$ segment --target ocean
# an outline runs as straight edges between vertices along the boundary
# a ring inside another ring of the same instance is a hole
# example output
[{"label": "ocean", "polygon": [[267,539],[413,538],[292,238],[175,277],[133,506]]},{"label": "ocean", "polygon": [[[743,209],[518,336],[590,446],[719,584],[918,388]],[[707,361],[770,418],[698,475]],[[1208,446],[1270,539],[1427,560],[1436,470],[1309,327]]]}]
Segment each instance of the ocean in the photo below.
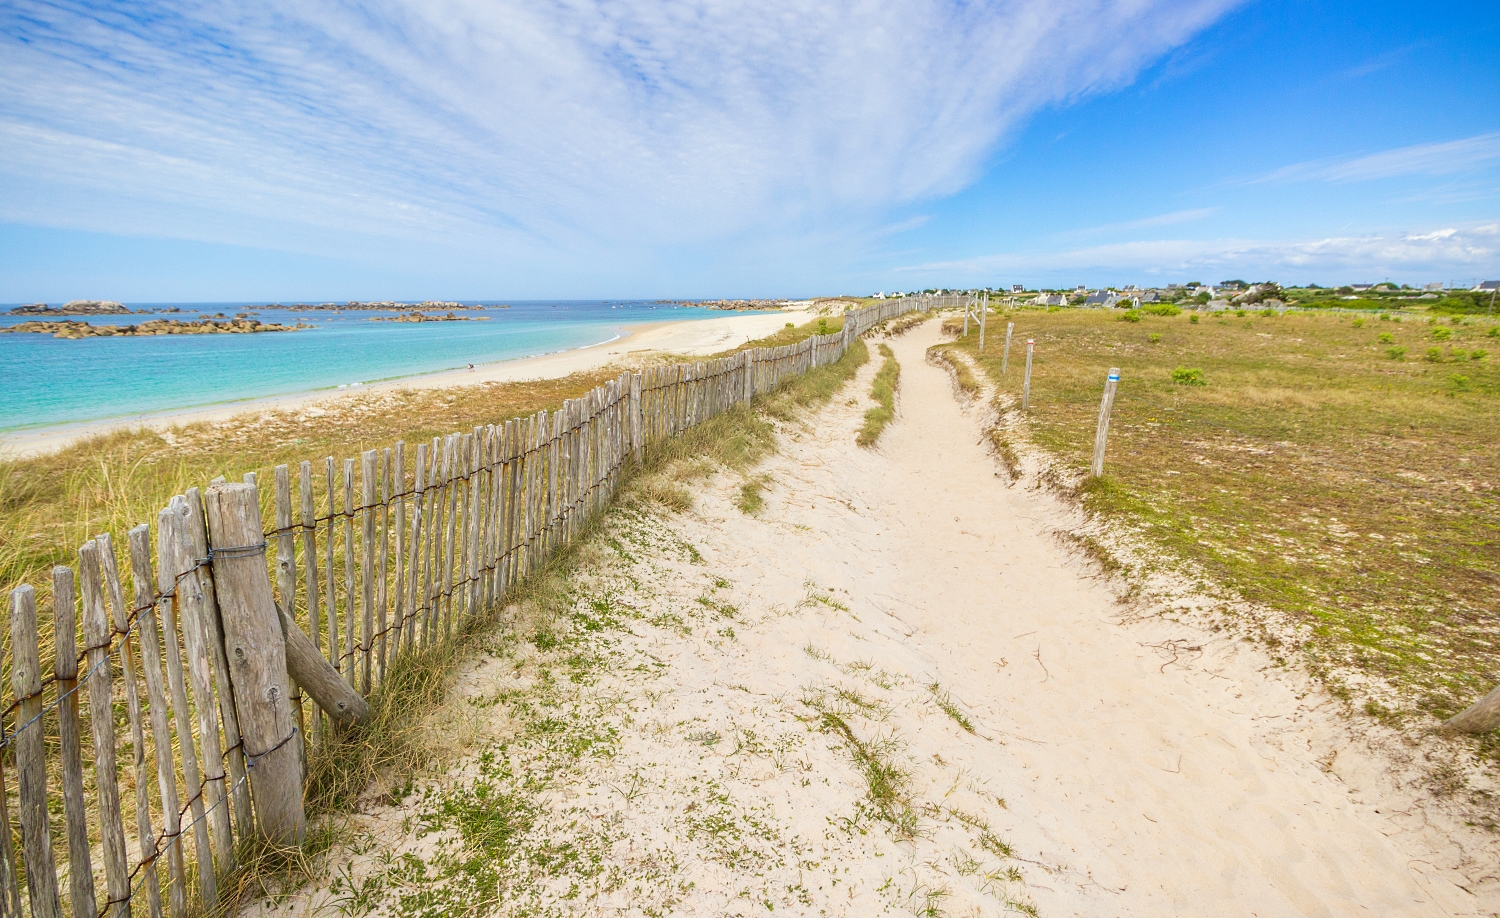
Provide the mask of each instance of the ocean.
[{"label": "ocean", "polygon": [[[370,321],[373,317],[395,315],[395,311],[296,311],[253,303],[126,303],[130,309],[181,308],[183,313],[85,317],[92,324],[128,324],[155,318],[194,320],[200,315],[249,313],[264,323],[296,324],[299,320],[316,327],[294,332],[162,336],[60,340],[40,334],[0,334],[0,432],[127,417],[288,394],[333,389],[505,360],[557,352],[612,341],[634,324],[724,317],[721,311],[644,301],[602,301],[512,301],[481,304],[486,308],[458,311],[457,315],[486,317],[488,321],[408,323]],[[0,313],[0,325],[13,325],[32,318]]]}]

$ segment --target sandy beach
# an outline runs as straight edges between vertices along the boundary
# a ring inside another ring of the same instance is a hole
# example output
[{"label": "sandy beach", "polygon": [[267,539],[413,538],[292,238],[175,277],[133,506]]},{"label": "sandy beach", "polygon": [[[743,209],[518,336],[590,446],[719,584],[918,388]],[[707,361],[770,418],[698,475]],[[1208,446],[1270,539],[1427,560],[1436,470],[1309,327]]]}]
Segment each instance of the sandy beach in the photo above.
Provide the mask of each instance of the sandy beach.
[{"label": "sandy beach", "polygon": [[556,378],[617,363],[625,363],[651,353],[698,356],[716,353],[774,333],[788,322],[805,323],[812,313],[812,306],[754,315],[730,314],[720,318],[652,323],[629,326],[614,340],[555,353],[479,365],[471,369],[456,369],[353,386],[269,397],[0,434],[0,456],[22,458],[54,452],[87,437],[119,430],[143,427],[160,430],[202,422],[217,422],[236,417],[330,402],[357,395],[404,389],[435,389],[489,382],[509,382]]}]

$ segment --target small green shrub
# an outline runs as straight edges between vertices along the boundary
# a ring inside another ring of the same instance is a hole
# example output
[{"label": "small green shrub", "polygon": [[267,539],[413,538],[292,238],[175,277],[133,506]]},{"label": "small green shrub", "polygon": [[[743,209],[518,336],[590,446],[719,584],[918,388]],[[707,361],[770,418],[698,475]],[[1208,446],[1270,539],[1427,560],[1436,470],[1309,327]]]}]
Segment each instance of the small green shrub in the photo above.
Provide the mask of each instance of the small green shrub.
[{"label": "small green shrub", "polygon": [[1391,344],[1394,342],[1394,338],[1393,334],[1383,332],[1378,335],[1378,341],[1383,344]]},{"label": "small green shrub", "polygon": [[1171,377],[1173,382],[1182,385],[1194,385],[1201,386],[1207,383],[1202,369],[1179,366],[1172,370]]},{"label": "small green shrub", "polygon": [[820,337],[828,334],[828,322],[826,318],[818,320],[818,329],[817,333]]},{"label": "small green shrub", "polygon": [[1454,390],[1463,390],[1467,389],[1469,382],[1469,377],[1461,374],[1450,374],[1449,379],[1450,384]]},{"label": "small green shrub", "polygon": [[1355,318],[1351,324],[1355,328],[1361,328],[1364,324],[1364,318]]},{"label": "small green shrub", "polygon": [[1391,321],[1391,316],[1387,313],[1382,313],[1378,316],[1380,321]]},{"label": "small green shrub", "polygon": [[1134,323],[1137,323],[1141,321],[1141,316],[1139,312],[1135,310],[1130,310],[1121,314],[1118,318],[1119,321]]},{"label": "small green shrub", "polygon": [[1492,326],[1487,333],[1489,337],[1500,337],[1500,325]]},{"label": "small green shrub", "polygon": [[795,324],[791,322],[787,322],[785,325],[786,328],[795,328]]},{"label": "small green shrub", "polygon": [[1142,311],[1152,315],[1163,316],[1175,316],[1180,315],[1182,310],[1174,304],[1168,303],[1157,303],[1144,306]]},{"label": "small green shrub", "polygon": [[1148,335],[1148,341],[1153,344],[1158,343],[1162,340],[1162,335],[1158,333],[1152,333]]},{"label": "small green shrub", "polygon": [[1240,317],[1242,318],[1246,316],[1246,311],[1243,309],[1237,309],[1235,312],[1236,317]]},{"label": "small green shrub", "polygon": [[1390,347],[1386,351],[1386,355],[1389,359],[1396,360],[1403,360],[1407,353],[1407,348],[1403,346]]},{"label": "small green shrub", "polygon": [[1474,349],[1469,354],[1469,360],[1484,360],[1487,356],[1487,351],[1484,349]]},{"label": "small green shrub", "polygon": [[1260,314],[1263,317],[1273,317],[1276,315],[1276,311],[1271,308],[1266,308],[1261,311]]},{"label": "small green shrub", "polygon": [[1433,340],[1442,341],[1449,340],[1452,336],[1452,329],[1445,327],[1436,327],[1432,333]]},{"label": "small green shrub", "polygon": [[1432,346],[1427,349],[1424,355],[1424,359],[1430,362],[1440,362],[1442,358],[1442,349],[1437,346]]},{"label": "small green shrub", "polygon": [[[1200,320],[1200,316],[1195,313],[1190,315],[1189,320],[1190,324],[1198,324]],[[1492,328],[1492,333],[1494,330]]]}]

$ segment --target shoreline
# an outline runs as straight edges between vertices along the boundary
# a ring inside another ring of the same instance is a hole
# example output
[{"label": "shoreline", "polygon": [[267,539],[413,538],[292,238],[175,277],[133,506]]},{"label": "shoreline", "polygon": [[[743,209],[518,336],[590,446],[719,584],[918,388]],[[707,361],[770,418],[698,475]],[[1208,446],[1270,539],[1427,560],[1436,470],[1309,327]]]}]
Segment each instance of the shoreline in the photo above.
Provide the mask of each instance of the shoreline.
[{"label": "shoreline", "polygon": [[560,351],[475,365],[473,369],[450,369],[330,389],[322,389],[0,433],[0,459],[26,459],[57,452],[81,440],[116,431],[143,428],[162,430],[203,422],[219,422],[232,418],[328,402],[374,392],[408,389],[437,389],[492,382],[516,382],[557,378],[626,361],[632,355],[655,353],[702,356],[734,348],[748,341],[770,335],[790,321],[806,321],[812,312],[807,307],[757,315],[731,315],[720,318],[664,321],[621,327],[614,339]]}]

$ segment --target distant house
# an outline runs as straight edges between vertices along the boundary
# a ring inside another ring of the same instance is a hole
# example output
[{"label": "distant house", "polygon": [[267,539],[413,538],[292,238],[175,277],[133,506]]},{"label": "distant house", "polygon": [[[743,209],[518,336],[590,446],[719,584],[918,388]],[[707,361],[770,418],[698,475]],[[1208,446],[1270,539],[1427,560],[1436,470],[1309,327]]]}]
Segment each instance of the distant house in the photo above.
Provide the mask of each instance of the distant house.
[{"label": "distant house", "polygon": [[1082,285],[1078,285],[1075,289],[1075,295],[1085,295],[1088,291],[1086,286]]},{"label": "distant house", "polygon": [[1350,289],[1355,292],[1364,292],[1373,289],[1373,285],[1367,284],[1354,284],[1350,285]]},{"label": "distant house", "polygon": [[1035,301],[1036,305],[1043,306],[1063,306],[1068,304],[1068,300],[1066,296],[1061,294],[1044,294],[1037,297]]},{"label": "distant house", "polygon": [[1084,306],[1088,307],[1103,308],[1112,307],[1122,299],[1118,295],[1111,291],[1104,291],[1100,290],[1090,295],[1085,299]]},{"label": "distant house", "polygon": [[1486,280],[1479,283],[1474,289],[1478,291],[1500,291],[1500,280]]},{"label": "distant house", "polygon": [[1143,291],[1136,295],[1135,299],[1140,303],[1154,303],[1158,301],[1158,293],[1154,290]]},{"label": "distant house", "polygon": [[1442,282],[1436,282],[1434,283],[1429,283],[1424,286],[1424,290],[1430,292],[1439,292],[1443,290],[1444,286]]},{"label": "distant house", "polygon": [[1022,293],[1026,290],[1023,284],[1012,284],[1010,290],[1011,294],[1017,294]]}]

